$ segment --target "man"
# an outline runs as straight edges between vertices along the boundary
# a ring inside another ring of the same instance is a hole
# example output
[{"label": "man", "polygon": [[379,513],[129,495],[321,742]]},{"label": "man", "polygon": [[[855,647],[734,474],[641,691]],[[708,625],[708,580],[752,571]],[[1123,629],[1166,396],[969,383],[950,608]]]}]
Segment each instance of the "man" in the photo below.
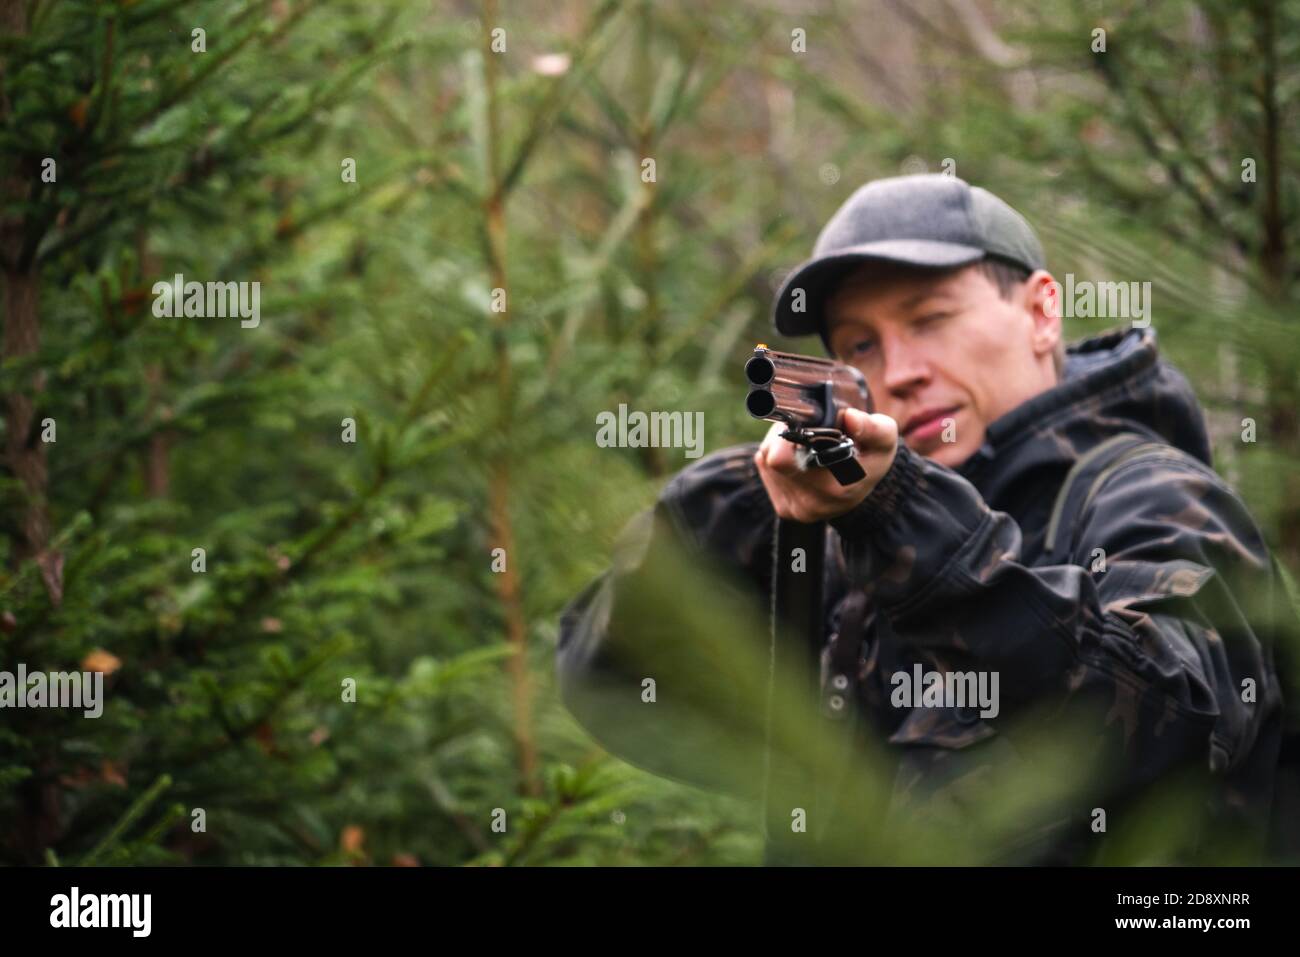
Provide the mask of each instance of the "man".
[{"label": "man", "polygon": [[[719,451],[683,471],[667,487],[655,509],[628,527],[611,570],[576,599],[563,614],[558,661],[561,690],[570,709],[610,749],[661,773],[728,787],[747,774],[755,737],[737,717],[753,709],[727,696],[725,655],[700,651],[655,576],[677,549],[727,568],[738,592],[766,601],[789,556],[771,555],[776,521],[828,524],[821,692],[837,712],[849,698],[860,732],[889,753],[890,808],[946,801],[954,783],[984,778],[985,797],[1013,787],[1013,768],[1030,763],[1032,732],[1068,723],[1078,760],[1101,763],[1002,860],[1099,861],[1107,828],[1131,833],[1147,798],[1177,784],[1199,809],[1176,854],[1242,860],[1279,841],[1280,804],[1295,800],[1277,769],[1282,741],[1291,731],[1272,634],[1284,608],[1270,553],[1246,507],[1213,471],[1203,416],[1184,377],[1159,358],[1150,330],[1108,333],[1063,350],[1056,286],[1029,223],[1000,199],[950,176],[910,176],[871,182],[854,193],[821,231],[811,259],[792,273],[777,296],[775,327],[787,336],[818,334],[831,356],[862,371],[875,408],[844,411],[839,425],[854,441],[866,478],[846,487],[821,468],[801,471],[778,423],[761,443]],[[961,701],[943,692],[954,675],[977,677],[996,700]],[[644,687],[678,698],[674,722],[652,709]],[[833,833],[858,835],[865,849],[876,822],[859,820]],[[862,817],[866,808],[842,800],[822,816]],[[733,607],[730,585],[702,603]],[[912,679],[937,674],[927,697]]]}]

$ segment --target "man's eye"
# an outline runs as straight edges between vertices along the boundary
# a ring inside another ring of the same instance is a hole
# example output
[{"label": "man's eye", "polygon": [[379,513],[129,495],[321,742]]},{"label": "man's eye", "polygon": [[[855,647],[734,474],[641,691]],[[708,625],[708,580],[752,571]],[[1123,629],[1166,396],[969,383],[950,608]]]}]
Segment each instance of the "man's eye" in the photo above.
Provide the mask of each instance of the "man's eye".
[{"label": "man's eye", "polygon": [[918,318],[917,323],[919,325],[926,326],[931,325],[947,317],[950,314],[943,312],[937,312],[924,315]]},{"label": "man's eye", "polygon": [[868,340],[864,340],[852,345],[851,352],[854,355],[860,355],[864,354],[874,347],[874,343]]}]

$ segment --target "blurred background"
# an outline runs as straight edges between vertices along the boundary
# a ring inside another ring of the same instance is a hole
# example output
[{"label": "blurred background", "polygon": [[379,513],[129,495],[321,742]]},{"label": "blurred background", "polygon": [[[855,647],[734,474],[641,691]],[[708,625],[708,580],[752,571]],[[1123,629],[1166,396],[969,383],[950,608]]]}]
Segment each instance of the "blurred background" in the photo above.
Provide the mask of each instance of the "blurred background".
[{"label": "blurred background", "polygon": [[[2,0],[0,10],[0,249],[3,286],[0,669],[102,670],[107,696],[102,718],[54,708],[0,713],[0,862],[35,864],[755,864],[762,858],[761,816],[752,806],[653,777],[604,754],[557,703],[552,674],[559,608],[607,565],[613,537],[687,461],[681,449],[598,447],[596,415],[619,408],[703,411],[705,452],[764,434],[742,409],[741,364],[755,341],[818,354],[820,343],[774,339],[768,313],[780,278],[807,255],[824,220],[863,181],[904,172],[948,171],[1005,197],[1037,227],[1057,276],[1152,283],[1152,327],[1207,406],[1219,469],[1238,487],[1285,560],[1300,561],[1300,338],[1296,334],[1300,2],[991,2],[987,0],[410,2],[406,0]],[[155,316],[154,282],[259,281],[261,320]],[[1068,319],[1071,340],[1104,332],[1107,320]]]}]

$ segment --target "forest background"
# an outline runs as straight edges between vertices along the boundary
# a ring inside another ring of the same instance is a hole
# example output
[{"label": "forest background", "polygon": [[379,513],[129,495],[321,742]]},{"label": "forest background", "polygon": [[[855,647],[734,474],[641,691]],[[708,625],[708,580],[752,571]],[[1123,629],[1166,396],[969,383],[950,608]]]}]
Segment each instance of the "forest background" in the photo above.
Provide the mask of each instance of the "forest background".
[{"label": "forest background", "polygon": [[[415,3],[398,0],[0,0],[0,279],[3,285],[0,669],[93,669],[106,675],[103,716],[53,709],[6,710],[0,723],[0,862],[41,864],[755,864],[761,858],[761,823],[754,807],[648,775],[606,755],[558,705],[552,673],[559,608],[606,566],[616,533],[686,461],[681,450],[600,448],[596,416],[620,406],[704,413],[706,452],[763,435],[741,407],[740,363],[755,341],[814,352],[770,333],[772,294],[830,214],[862,181],[903,172],[949,171],[1004,196],[1036,225],[1058,276],[1152,283],[1152,327],[1207,406],[1218,467],[1241,491],[1283,559],[1300,563],[1300,432],[1297,209],[1300,2],[997,2],[970,0]],[[156,316],[155,282],[259,282],[261,320]],[[1104,319],[1067,319],[1071,340],[1105,331]],[[938,850],[910,847],[897,860],[933,859]],[[1131,861],[1160,862],[1159,847],[1136,850]]]}]

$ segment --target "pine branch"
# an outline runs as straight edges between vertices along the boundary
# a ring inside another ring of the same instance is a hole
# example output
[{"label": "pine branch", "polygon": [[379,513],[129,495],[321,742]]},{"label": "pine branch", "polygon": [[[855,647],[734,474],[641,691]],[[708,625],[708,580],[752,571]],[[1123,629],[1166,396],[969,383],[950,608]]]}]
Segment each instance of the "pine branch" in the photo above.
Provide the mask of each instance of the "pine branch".
[{"label": "pine branch", "polygon": [[79,866],[92,866],[106,853],[116,846],[125,832],[139,819],[164,791],[171,787],[172,779],[170,775],[164,774],[159,776],[145,792],[133,802],[105,837],[79,862]]},{"label": "pine branch", "polygon": [[1150,158],[1162,167],[1168,177],[1193,204],[1205,224],[1226,237],[1228,241],[1244,255],[1250,256],[1251,245],[1247,237],[1232,227],[1214,201],[1191,182],[1180,162],[1161,148],[1153,132],[1133,104],[1129,86],[1121,79],[1122,67],[1117,68],[1112,58],[1119,56],[1114,52],[1092,54],[1091,62],[1108,87],[1122,102],[1127,126],[1139,140]]}]

